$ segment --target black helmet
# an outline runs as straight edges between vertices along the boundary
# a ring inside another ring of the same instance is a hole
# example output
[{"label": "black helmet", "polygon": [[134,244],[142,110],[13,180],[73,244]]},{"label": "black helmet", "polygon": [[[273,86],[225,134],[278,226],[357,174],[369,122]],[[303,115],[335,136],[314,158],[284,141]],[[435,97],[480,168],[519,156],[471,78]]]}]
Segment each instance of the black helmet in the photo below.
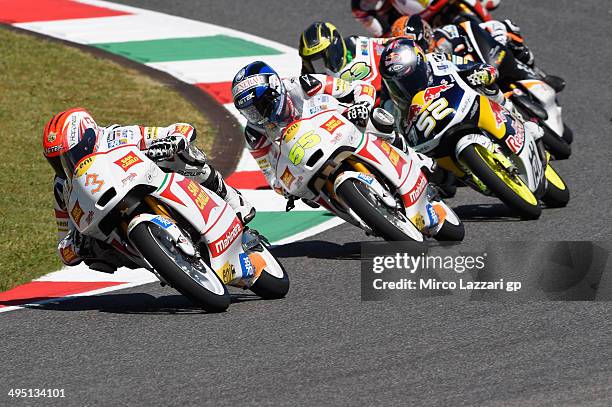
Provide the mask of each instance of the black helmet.
[{"label": "black helmet", "polygon": [[420,91],[424,90],[430,83],[432,79],[431,69],[426,59],[425,52],[412,40],[404,38],[400,38],[392,41],[387,44],[381,55],[379,71],[393,101],[400,106],[410,105],[413,97]]},{"label": "black helmet", "polygon": [[340,72],[347,62],[347,49],[344,40],[334,25],[328,22],[315,22],[308,27],[301,35],[298,48],[300,57],[302,58],[302,73],[319,73],[334,74]]}]

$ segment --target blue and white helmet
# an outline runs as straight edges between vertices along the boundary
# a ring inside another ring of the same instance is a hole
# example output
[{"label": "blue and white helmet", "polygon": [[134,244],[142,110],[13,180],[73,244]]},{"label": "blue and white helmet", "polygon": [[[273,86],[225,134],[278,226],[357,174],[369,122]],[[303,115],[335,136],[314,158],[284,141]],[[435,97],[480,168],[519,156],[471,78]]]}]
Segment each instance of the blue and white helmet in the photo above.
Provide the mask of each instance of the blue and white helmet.
[{"label": "blue and white helmet", "polygon": [[288,102],[286,90],[279,75],[267,64],[260,61],[256,61],[242,68],[235,76],[232,83],[232,92],[234,105],[239,111],[250,123],[260,125],[268,123],[279,125],[284,125],[292,120],[293,110]]}]

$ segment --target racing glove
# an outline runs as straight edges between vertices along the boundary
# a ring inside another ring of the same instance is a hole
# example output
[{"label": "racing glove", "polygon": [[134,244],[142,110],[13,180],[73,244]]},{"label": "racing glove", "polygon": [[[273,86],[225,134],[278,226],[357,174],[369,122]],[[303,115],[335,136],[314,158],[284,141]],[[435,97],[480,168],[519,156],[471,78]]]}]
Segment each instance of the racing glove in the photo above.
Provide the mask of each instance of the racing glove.
[{"label": "racing glove", "polygon": [[465,78],[471,86],[476,87],[482,86],[487,87],[493,85],[496,81],[498,77],[498,71],[493,67],[489,65],[485,64],[477,64],[468,70],[469,71],[464,72]]},{"label": "racing glove", "polygon": [[366,102],[359,102],[349,107],[345,113],[345,117],[354,124],[359,127],[366,127],[369,117],[370,105]]},{"label": "racing glove", "polygon": [[185,138],[181,136],[170,136],[163,139],[157,140],[153,142],[149,148],[146,153],[147,157],[154,161],[160,161],[167,160],[173,157],[178,152],[185,150],[187,146],[187,143]]}]

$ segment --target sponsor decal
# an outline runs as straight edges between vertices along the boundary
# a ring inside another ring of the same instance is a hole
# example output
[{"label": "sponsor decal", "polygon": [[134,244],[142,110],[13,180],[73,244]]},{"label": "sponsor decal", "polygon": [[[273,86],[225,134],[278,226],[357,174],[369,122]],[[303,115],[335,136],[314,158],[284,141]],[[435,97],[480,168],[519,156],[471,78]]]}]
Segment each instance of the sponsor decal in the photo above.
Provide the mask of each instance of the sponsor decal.
[{"label": "sponsor decal", "polygon": [[254,75],[246,78],[241,82],[236,84],[233,88],[232,91],[235,95],[257,86],[262,85],[267,83],[266,76],[262,75]]},{"label": "sponsor decal", "polygon": [[89,211],[85,221],[86,221],[87,225],[90,225],[93,220],[94,216],[94,211]]},{"label": "sponsor decal", "polygon": [[135,173],[130,173],[127,177],[122,179],[122,184],[124,187],[129,183],[130,183],[136,178],[137,174]]},{"label": "sponsor decal", "polygon": [[98,179],[98,174],[94,173],[86,175],[86,179],[85,186],[94,186],[96,187],[91,189],[91,193],[94,194],[100,191],[101,190],[103,185],[104,185],[104,181],[100,179]]},{"label": "sponsor decal", "polygon": [[291,186],[295,178],[293,174],[291,172],[288,167],[287,167],[281,176],[281,181],[288,187],[286,188],[291,188]]},{"label": "sponsor decal", "polygon": [[333,116],[319,127],[327,131],[332,134],[340,127],[345,124],[344,123],[344,122],[336,116],[332,115]]},{"label": "sponsor decal", "polygon": [[424,93],[423,97],[425,104],[438,98],[441,93],[450,89],[454,86],[454,83],[449,84],[445,81],[441,81],[441,85],[427,88]]},{"label": "sponsor decal", "polygon": [[250,259],[247,253],[240,253],[239,256],[242,272],[242,278],[245,279],[249,278],[255,275],[255,268]]},{"label": "sponsor decal", "polygon": [[374,179],[372,176],[365,174],[361,173],[358,175],[358,179],[359,179],[370,185],[373,183]]},{"label": "sponsor decal", "polygon": [[62,148],[62,146],[60,145],[56,145],[58,146],[55,146],[48,148],[45,150],[47,154],[49,154],[60,151]]},{"label": "sponsor decal", "polygon": [[402,170],[406,163],[405,159],[401,157],[398,153],[396,149],[391,146],[385,141],[380,139],[376,139],[373,143],[381,150],[393,165],[398,175],[401,176]]},{"label": "sponsor decal", "polygon": [[144,161],[137,156],[137,155],[132,152],[129,152],[128,154],[113,163],[117,164],[120,167],[125,171],[127,172],[129,168],[139,163],[143,162]]},{"label": "sponsor decal", "polygon": [[84,214],[84,212],[80,206],[80,205],[77,199],[71,211],[71,216],[77,226],[80,224],[81,219]]},{"label": "sponsor decal", "polygon": [[178,185],[188,194],[191,199],[196,205],[200,212],[205,222],[208,222],[210,215],[212,209],[218,206],[210,197],[200,185],[191,179],[186,178],[178,182]]},{"label": "sponsor decal", "polygon": [[346,92],[350,87],[349,83],[345,80],[341,79],[335,79],[334,82],[334,94],[341,94]]},{"label": "sponsor decal", "polygon": [[238,106],[242,107],[243,105],[254,97],[254,93],[248,93],[247,95],[239,99],[237,103]]},{"label": "sponsor decal", "polygon": [[246,69],[244,68],[242,68],[236,75],[235,80],[237,81],[241,81],[246,73]]},{"label": "sponsor decal", "polygon": [[269,169],[271,166],[269,160],[265,158],[260,158],[262,159],[257,159],[256,161],[260,169],[263,170]]},{"label": "sponsor decal", "polygon": [[209,244],[209,249],[210,247],[212,257],[217,257],[224,253],[231,245],[241,234],[243,229],[242,225],[239,219],[235,218],[231,225],[227,230],[220,238]]},{"label": "sponsor decal", "polygon": [[371,97],[374,98],[375,90],[373,86],[369,85],[362,85],[361,94],[362,95],[366,95]]},{"label": "sponsor decal", "polygon": [[60,249],[60,252],[61,256],[66,263],[71,263],[79,257],[77,255],[71,247],[64,247]]},{"label": "sponsor decal", "polygon": [[501,126],[505,123],[506,118],[503,107],[499,104],[495,102],[491,101],[489,101],[491,108],[492,112],[493,112],[496,124],[496,128],[500,130]]},{"label": "sponsor decal", "polygon": [[294,138],[298,131],[301,123],[299,121],[292,124],[285,129],[283,138],[285,142],[289,142]]},{"label": "sponsor decal", "polygon": [[416,214],[416,215],[411,218],[410,219],[413,224],[418,230],[423,231],[425,228],[425,222],[423,216],[419,213]]},{"label": "sponsor decal", "polygon": [[47,141],[51,143],[52,143],[56,140],[57,136],[58,135],[54,132],[50,132],[47,136]]},{"label": "sponsor decal", "polygon": [[191,130],[192,130],[192,126],[188,125],[176,125],[175,128],[175,133],[178,133],[183,135],[187,137]]},{"label": "sponsor decal", "polygon": [[75,171],[75,177],[79,177],[85,174],[89,169],[93,163],[96,157],[94,156],[90,156],[81,160],[77,165]]},{"label": "sponsor decal", "polygon": [[426,207],[426,209],[430,223],[430,226],[434,226],[438,224],[439,222],[439,218],[432,204],[428,203]]},{"label": "sponsor decal", "polygon": [[413,187],[408,193],[403,196],[407,198],[406,206],[412,206],[420,197],[425,189],[427,185],[427,180],[423,173],[421,172],[418,177],[417,181]]},{"label": "sponsor decal", "polygon": [[234,266],[227,262],[220,268],[215,272],[224,284],[229,284],[233,279],[235,272]]},{"label": "sponsor decal", "polygon": [[513,153],[518,154],[521,150],[523,148],[525,139],[524,136],[524,128],[522,124],[513,119],[512,126],[515,130],[515,134],[510,135],[506,140],[507,145]]},{"label": "sponsor decal", "polygon": [[174,224],[170,219],[163,216],[155,216],[157,217],[151,219],[152,222],[158,225],[164,229],[168,229],[170,227]]},{"label": "sponsor decal", "polygon": [[145,127],[144,129],[144,133],[145,139],[150,140],[157,140],[159,137],[159,127]]}]

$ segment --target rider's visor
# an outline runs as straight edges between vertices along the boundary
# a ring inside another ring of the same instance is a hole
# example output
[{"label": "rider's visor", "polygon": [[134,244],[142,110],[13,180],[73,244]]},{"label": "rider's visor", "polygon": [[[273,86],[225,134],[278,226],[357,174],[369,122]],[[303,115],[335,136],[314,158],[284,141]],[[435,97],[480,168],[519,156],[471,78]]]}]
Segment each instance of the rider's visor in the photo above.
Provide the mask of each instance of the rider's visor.
[{"label": "rider's visor", "polygon": [[82,135],[80,141],[72,148],[60,156],[62,166],[66,175],[71,179],[78,163],[85,157],[96,152],[97,132],[94,128],[88,128]]},{"label": "rider's visor", "polygon": [[340,35],[335,31],[330,45],[326,50],[326,67],[334,73],[338,73],[345,66],[346,62],[346,47],[344,41]]}]

